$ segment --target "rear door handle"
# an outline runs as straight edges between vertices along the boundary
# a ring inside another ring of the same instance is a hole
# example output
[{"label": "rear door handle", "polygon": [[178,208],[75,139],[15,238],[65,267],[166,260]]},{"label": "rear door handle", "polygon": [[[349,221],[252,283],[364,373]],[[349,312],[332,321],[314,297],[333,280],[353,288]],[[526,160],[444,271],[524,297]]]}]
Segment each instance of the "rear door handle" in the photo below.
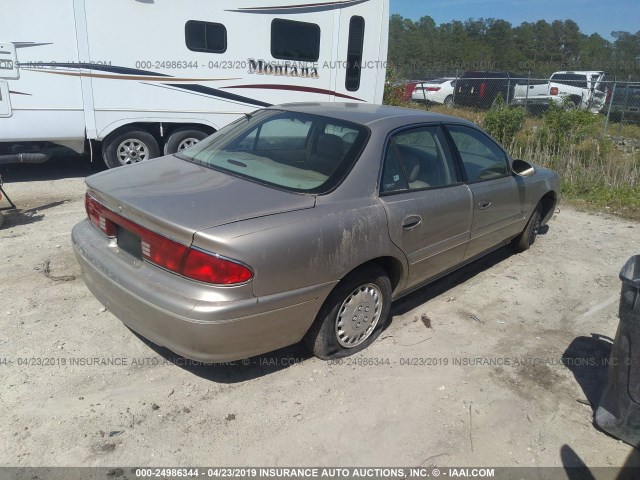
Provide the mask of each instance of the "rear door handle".
[{"label": "rear door handle", "polygon": [[410,230],[415,228],[419,226],[422,222],[422,218],[418,215],[412,215],[407,217],[403,220],[402,227],[405,230]]},{"label": "rear door handle", "polygon": [[480,202],[479,205],[480,210],[485,210],[492,206],[492,202],[487,200],[486,200]]}]

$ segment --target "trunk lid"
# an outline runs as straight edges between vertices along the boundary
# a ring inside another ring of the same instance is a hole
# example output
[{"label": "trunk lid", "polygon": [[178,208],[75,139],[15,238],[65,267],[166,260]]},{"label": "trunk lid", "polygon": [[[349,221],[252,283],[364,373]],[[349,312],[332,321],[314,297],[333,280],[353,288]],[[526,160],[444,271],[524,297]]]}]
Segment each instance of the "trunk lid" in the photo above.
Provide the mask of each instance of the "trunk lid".
[{"label": "trunk lid", "polygon": [[167,156],[93,175],[86,180],[89,193],[111,210],[148,229],[189,246],[196,231],[249,219],[291,211],[313,208],[315,204],[315,196],[287,192],[268,187],[223,173],[171,156]]}]

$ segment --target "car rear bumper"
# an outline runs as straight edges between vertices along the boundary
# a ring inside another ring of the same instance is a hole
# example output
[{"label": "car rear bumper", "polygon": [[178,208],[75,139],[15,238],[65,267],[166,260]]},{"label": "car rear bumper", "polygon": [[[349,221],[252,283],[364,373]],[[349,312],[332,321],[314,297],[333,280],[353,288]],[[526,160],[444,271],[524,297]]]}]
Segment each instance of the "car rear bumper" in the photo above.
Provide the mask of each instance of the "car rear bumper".
[{"label": "car rear bumper", "polygon": [[285,293],[256,298],[251,295],[251,284],[235,287],[214,287],[189,280],[132,257],[121,251],[86,220],[73,227],[72,238],[75,254],[83,272],[83,278],[88,288],[103,305],[126,325],[154,343],[185,357],[202,362],[222,362],[242,359],[271,351],[299,342],[313,322],[321,305],[336,283],[308,287]]}]

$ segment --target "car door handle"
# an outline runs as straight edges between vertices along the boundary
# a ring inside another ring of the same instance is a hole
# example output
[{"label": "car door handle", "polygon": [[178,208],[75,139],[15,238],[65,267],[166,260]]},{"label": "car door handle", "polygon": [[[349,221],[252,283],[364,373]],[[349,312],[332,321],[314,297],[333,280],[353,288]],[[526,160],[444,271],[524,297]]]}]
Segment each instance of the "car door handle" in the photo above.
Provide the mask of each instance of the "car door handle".
[{"label": "car door handle", "polygon": [[420,216],[416,215],[411,215],[403,220],[402,227],[405,230],[409,230],[413,229],[417,227],[422,223],[422,219]]},{"label": "car door handle", "polygon": [[481,210],[485,210],[491,207],[492,203],[491,201],[485,200],[486,201],[481,201],[479,204],[479,209]]}]

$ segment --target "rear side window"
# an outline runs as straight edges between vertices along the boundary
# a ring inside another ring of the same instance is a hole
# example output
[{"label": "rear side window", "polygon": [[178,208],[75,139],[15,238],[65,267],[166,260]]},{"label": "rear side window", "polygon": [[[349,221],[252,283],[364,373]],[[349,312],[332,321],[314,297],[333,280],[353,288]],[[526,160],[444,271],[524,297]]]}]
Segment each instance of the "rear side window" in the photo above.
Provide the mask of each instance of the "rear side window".
[{"label": "rear side window", "polygon": [[274,19],[272,23],[271,36],[271,53],[274,58],[285,60],[309,62],[314,62],[319,59],[320,49],[320,28],[317,24],[311,23],[279,19]]},{"label": "rear side window", "polygon": [[383,167],[381,193],[388,193],[406,190],[417,190],[452,185],[457,183],[457,176],[453,160],[439,127],[430,126],[401,131],[392,137],[388,146]]},{"label": "rear side window", "polygon": [[577,74],[556,74],[551,77],[551,81],[562,84],[576,87],[585,89],[588,88],[587,83],[587,79],[585,75]]},{"label": "rear side window", "polygon": [[360,88],[361,72],[365,26],[365,21],[363,17],[359,16],[353,16],[350,21],[349,38],[347,55],[346,88],[349,91],[356,91]]},{"label": "rear side window", "polygon": [[506,155],[500,147],[492,140],[481,132],[473,128],[462,126],[452,125],[447,127],[462,160],[467,176],[469,182],[488,180],[505,176],[509,174],[507,159]]},{"label": "rear side window", "polygon": [[296,192],[313,193],[325,193],[335,187],[351,169],[367,141],[368,131],[365,127],[326,117],[293,112],[270,110],[262,110],[247,118],[236,128],[223,135],[215,134],[192,148],[181,152],[178,157],[220,171],[265,185]]},{"label": "rear side window", "polygon": [[227,31],[225,26],[219,23],[215,23],[196,21],[187,21],[185,28],[185,36],[186,46],[192,51],[211,53],[224,53],[227,49]]}]

